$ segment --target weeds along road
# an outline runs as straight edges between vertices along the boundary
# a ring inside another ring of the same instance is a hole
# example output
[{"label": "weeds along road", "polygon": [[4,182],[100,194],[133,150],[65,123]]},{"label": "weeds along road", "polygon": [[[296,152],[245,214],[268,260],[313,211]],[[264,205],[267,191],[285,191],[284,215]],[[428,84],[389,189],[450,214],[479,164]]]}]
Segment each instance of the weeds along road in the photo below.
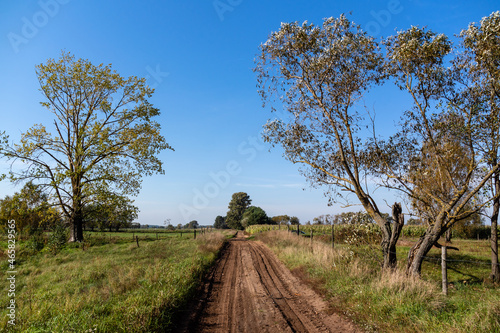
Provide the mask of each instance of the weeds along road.
[{"label": "weeds along road", "polygon": [[247,241],[241,231],[237,236],[228,242],[217,264],[212,271],[204,285],[204,291],[197,307],[188,323],[189,327],[184,330],[188,332],[331,332],[358,332],[359,330],[352,324],[338,315],[326,313],[327,307],[324,301],[313,291],[294,277],[291,273],[264,244],[254,241]]}]

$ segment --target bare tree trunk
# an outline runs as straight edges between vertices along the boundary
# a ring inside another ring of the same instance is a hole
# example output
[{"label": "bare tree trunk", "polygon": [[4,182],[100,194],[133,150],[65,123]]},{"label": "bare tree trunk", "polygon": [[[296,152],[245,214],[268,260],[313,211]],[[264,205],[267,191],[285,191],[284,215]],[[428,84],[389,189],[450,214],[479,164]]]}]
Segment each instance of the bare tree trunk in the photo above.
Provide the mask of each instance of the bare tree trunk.
[{"label": "bare tree trunk", "polygon": [[498,217],[500,209],[500,177],[499,173],[495,173],[493,179],[494,185],[494,189],[493,210],[491,218],[491,236],[490,240],[491,246],[491,253],[492,269],[490,277],[492,281],[496,282],[500,282],[500,270],[498,258],[498,239],[497,235],[498,229]]},{"label": "bare tree trunk", "polygon": [[380,229],[382,229],[382,239],[381,244],[383,256],[383,260],[382,267],[384,270],[387,269],[391,269],[391,263],[394,259],[390,256],[394,256],[395,255],[391,254],[390,247],[390,242],[391,230],[390,223],[386,222],[384,226]]},{"label": "bare tree trunk", "polygon": [[439,239],[445,230],[439,230],[442,228],[434,226],[430,226],[426,231],[426,232],[409,251],[406,273],[408,275],[415,276],[419,277],[421,273],[421,266],[424,259],[427,254],[434,245]]},{"label": "bare tree trunk", "polygon": [[381,243],[383,254],[383,269],[393,269],[397,267],[397,252],[396,245],[402,230],[404,223],[404,217],[402,213],[401,203],[395,203],[392,207],[392,215],[394,224],[391,229],[391,224],[387,221],[382,229],[382,243]]},{"label": "bare tree trunk", "polygon": [[391,237],[390,242],[390,250],[389,263],[392,268],[394,268],[397,266],[396,245],[401,233],[404,223],[404,216],[402,213],[402,208],[400,203],[394,203],[392,207],[392,216],[394,225],[393,225]]},{"label": "bare tree trunk", "polygon": [[77,207],[73,213],[71,224],[71,227],[70,242],[79,242],[83,241],[83,215],[81,209]]}]

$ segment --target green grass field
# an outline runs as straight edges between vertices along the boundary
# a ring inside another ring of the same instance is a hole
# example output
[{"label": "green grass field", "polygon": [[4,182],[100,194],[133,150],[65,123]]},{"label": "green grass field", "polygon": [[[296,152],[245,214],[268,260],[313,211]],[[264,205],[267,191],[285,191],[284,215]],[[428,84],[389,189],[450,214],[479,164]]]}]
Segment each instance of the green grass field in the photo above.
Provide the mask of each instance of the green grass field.
[{"label": "green grass field", "polygon": [[453,240],[453,246],[458,247],[460,251],[448,251],[448,266],[449,296],[441,295],[441,281],[440,250],[434,249],[428,254],[429,259],[423,263],[422,279],[408,279],[403,272],[409,248],[417,239],[404,238],[398,247],[398,270],[394,273],[382,274],[380,266],[382,257],[380,247],[376,244],[367,244],[359,246],[350,245],[346,242],[339,244],[332,250],[328,237],[316,237],[311,247],[310,239],[283,231],[272,231],[259,234],[256,238],[265,242],[291,270],[313,285],[319,292],[326,296],[335,310],[350,317],[364,329],[368,331],[385,332],[500,332],[500,286],[488,283],[490,251],[488,241],[462,240]]},{"label": "green grass field", "polygon": [[[20,332],[162,332],[171,325],[173,317],[178,309],[182,307],[196,289],[202,275],[213,262],[228,233],[210,232],[193,239],[193,234],[173,234],[156,241],[152,234],[140,234],[139,248],[132,240],[132,234],[123,233],[87,236],[87,247],[84,251],[80,246],[68,246],[56,255],[43,251],[37,254],[29,255],[23,244],[18,244],[16,287],[16,327],[7,324],[7,306],[10,299],[7,294],[8,285],[4,277],[0,282],[0,289],[5,291],[0,294],[1,316],[0,331]],[[6,242],[2,241],[2,272],[8,271],[8,262],[5,254]]]}]

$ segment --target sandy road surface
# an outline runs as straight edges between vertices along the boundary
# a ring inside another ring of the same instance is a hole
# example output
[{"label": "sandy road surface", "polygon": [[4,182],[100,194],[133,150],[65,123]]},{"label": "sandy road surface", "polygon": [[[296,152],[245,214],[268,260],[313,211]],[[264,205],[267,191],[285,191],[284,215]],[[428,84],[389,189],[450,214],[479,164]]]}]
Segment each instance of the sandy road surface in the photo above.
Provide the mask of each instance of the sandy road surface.
[{"label": "sandy road surface", "polygon": [[329,315],[325,313],[327,306],[319,296],[293,276],[266,246],[259,242],[247,241],[240,232],[236,238],[232,239],[224,250],[216,266],[209,277],[204,286],[204,291],[195,312],[184,330],[188,332],[341,332],[359,332],[357,328],[346,320],[335,314]]}]

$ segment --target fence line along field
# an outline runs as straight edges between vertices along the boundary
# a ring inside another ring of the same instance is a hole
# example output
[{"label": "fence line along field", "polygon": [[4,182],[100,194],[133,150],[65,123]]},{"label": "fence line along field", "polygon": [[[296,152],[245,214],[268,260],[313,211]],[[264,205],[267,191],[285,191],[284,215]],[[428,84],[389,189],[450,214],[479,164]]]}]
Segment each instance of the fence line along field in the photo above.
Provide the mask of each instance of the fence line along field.
[{"label": "fence line along field", "polygon": [[[333,226],[335,238],[342,242],[347,237],[358,234],[366,237],[380,239],[381,235],[380,227],[373,223],[366,224],[342,224]],[[473,226],[459,230],[451,230],[451,234],[453,238],[470,239],[488,239],[491,231],[489,226]],[[246,228],[246,231],[251,234],[274,230],[286,230],[292,232],[297,232],[297,225],[253,225]],[[299,232],[309,235],[312,229],[314,235],[327,235],[331,236],[332,232],[332,225],[298,225]],[[405,225],[402,230],[401,235],[405,237],[420,237],[425,234],[427,227],[422,225]]]},{"label": "fence line along field", "polygon": [[[80,244],[68,244],[55,255],[48,249],[43,249],[38,252],[29,247],[29,241],[18,242],[16,300],[17,309],[15,326],[8,326],[6,320],[2,320],[0,326],[2,331],[23,332],[144,332],[163,331],[164,327],[170,327],[175,313],[192,295],[205,271],[213,263],[220,248],[229,232],[212,232],[199,235],[194,241],[192,233],[180,237],[180,233],[162,234],[162,238],[156,240],[153,234],[140,235],[140,247],[131,241],[132,233],[120,233],[111,236],[111,244],[107,234],[102,241],[97,234],[86,239],[93,244],[83,251]],[[7,293],[1,293],[0,304],[8,304]],[[7,306],[0,308],[0,316],[7,319]],[[6,271],[6,253],[2,252],[2,270]],[[0,282],[0,289],[6,290],[8,281],[4,278]],[[2,240],[1,248],[5,249],[6,240]]]}]

